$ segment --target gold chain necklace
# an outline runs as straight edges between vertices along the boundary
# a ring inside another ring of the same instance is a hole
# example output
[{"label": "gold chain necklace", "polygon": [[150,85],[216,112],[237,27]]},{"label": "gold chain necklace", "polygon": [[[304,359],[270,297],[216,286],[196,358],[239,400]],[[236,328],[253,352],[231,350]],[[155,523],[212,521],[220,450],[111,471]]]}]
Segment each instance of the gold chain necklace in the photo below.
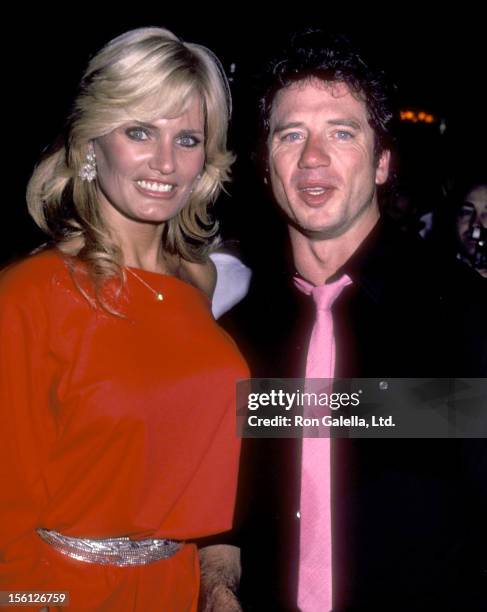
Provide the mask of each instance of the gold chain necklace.
[{"label": "gold chain necklace", "polygon": [[160,292],[159,292],[154,289],[145,281],[137,274],[131,269],[127,267],[126,270],[133,276],[142,284],[153,293],[157,301],[162,302],[164,298],[164,295]]}]

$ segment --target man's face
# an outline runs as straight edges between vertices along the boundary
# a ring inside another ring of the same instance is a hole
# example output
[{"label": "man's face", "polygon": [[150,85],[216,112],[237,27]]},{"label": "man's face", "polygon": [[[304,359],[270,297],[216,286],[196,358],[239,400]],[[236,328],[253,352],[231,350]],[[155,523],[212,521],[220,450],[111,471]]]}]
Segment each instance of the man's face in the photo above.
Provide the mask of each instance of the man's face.
[{"label": "man's face", "polygon": [[470,257],[474,257],[477,247],[477,243],[472,237],[472,232],[475,226],[482,226],[487,229],[487,185],[479,185],[468,192],[457,214],[457,235],[460,242],[460,247],[465,254]]},{"label": "man's face", "polygon": [[346,234],[351,228],[358,229],[362,226],[370,228],[378,216],[376,186],[386,181],[388,172],[389,152],[384,152],[377,164],[374,155],[374,135],[369,123],[365,104],[351,94],[346,83],[326,83],[316,80],[305,80],[287,87],[278,92],[274,102],[271,114],[268,148],[270,177],[275,198],[290,220],[303,233],[313,239],[331,238]]}]

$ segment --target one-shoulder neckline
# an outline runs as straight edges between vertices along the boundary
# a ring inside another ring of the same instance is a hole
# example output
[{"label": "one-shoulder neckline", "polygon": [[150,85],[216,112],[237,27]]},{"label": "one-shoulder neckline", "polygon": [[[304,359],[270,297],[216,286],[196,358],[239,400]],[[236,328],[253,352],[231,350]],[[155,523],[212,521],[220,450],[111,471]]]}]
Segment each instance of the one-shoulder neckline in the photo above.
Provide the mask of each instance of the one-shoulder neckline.
[{"label": "one-shoulder neckline", "polygon": [[132,266],[125,266],[123,267],[136,273],[137,274],[149,276],[153,278],[158,278],[165,281],[170,280],[196,291],[204,297],[211,305],[211,300],[207,294],[203,290],[197,286],[185,280],[184,280],[173,274],[152,271]]}]

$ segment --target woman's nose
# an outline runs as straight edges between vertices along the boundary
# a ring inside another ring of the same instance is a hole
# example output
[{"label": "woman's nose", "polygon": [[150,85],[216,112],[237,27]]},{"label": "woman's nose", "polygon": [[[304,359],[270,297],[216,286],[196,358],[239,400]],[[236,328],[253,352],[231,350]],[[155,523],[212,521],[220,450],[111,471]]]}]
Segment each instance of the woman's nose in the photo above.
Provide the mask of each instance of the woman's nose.
[{"label": "woman's nose", "polygon": [[151,157],[150,164],[151,169],[157,170],[162,174],[172,174],[175,170],[174,149],[171,142],[163,141],[159,141],[155,146]]}]

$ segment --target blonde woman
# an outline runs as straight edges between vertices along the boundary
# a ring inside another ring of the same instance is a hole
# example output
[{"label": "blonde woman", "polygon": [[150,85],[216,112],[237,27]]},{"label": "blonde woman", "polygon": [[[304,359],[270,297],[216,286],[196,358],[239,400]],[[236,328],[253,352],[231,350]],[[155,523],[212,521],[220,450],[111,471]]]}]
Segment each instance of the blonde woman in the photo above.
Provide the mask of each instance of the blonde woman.
[{"label": "blonde woman", "polygon": [[[0,590],[69,592],[69,610],[196,610],[200,584],[196,540],[231,528],[239,449],[234,427],[234,382],[248,373],[238,350],[211,317],[210,302],[216,275],[207,255],[216,227],[207,211],[227,177],[232,157],[225,145],[230,103],[228,86],[218,61],[206,47],[182,42],[164,28],[143,28],[123,34],[106,45],[88,64],[64,135],[38,165],[27,188],[30,214],[51,239],[50,245],[5,270],[0,277],[1,511],[0,523],[3,564]],[[45,604],[29,599],[35,610]]]}]

